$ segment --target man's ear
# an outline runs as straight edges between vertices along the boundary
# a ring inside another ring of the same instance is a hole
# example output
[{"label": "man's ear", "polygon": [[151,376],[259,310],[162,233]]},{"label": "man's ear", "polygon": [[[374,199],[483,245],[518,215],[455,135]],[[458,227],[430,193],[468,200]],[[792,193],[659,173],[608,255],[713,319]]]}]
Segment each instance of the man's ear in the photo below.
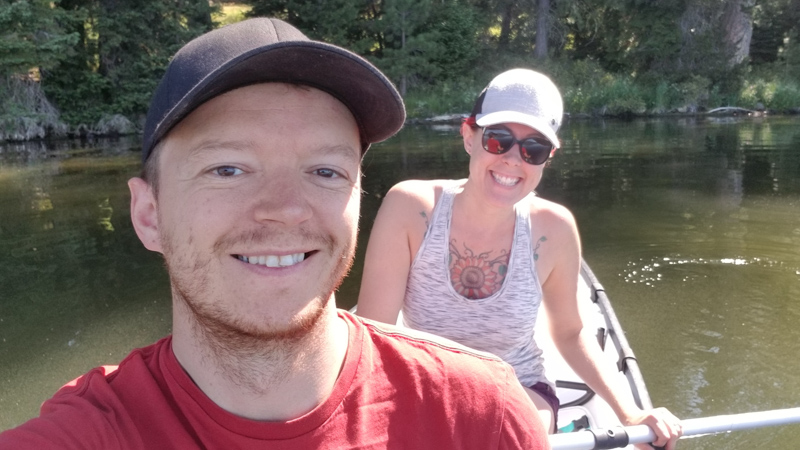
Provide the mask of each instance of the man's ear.
[{"label": "man's ear", "polygon": [[160,238],[160,233],[158,223],[158,209],[155,195],[149,183],[140,178],[136,177],[130,179],[128,183],[131,195],[131,219],[136,232],[140,240],[147,249],[153,251],[163,253]]}]

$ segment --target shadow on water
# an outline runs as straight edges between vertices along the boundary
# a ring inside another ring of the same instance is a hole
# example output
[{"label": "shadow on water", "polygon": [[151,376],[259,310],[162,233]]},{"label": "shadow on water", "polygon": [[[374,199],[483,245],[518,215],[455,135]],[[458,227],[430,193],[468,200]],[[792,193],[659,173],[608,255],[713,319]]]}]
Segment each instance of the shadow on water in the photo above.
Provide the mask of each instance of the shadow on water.
[{"label": "shadow on water", "polygon": [[[563,146],[546,169],[538,194],[571,208],[579,225],[586,259],[605,286],[641,364],[654,401],[687,418],[790,407],[800,405],[800,357],[798,353],[800,300],[800,118],[732,119],[683,118],[673,120],[571,121],[560,132]],[[0,145],[0,430],[34,416],[40,403],[65,382],[95,366],[116,363],[133,348],[149,344],[170,331],[169,285],[160,258],[143,249],[130,226],[126,180],[140,170],[137,139],[87,143]],[[365,156],[361,229],[355,265],[337,294],[338,305],[347,308],[356,302],[369,229],[383,197],[393,184],[409,178],[461,178],[467,176],[468,160],[455,127],[429,128],[409,127],[388,142],[377,145]],[[680,448],[792,448],[800,437],[800,427],[780,427],[688,440]]]}]

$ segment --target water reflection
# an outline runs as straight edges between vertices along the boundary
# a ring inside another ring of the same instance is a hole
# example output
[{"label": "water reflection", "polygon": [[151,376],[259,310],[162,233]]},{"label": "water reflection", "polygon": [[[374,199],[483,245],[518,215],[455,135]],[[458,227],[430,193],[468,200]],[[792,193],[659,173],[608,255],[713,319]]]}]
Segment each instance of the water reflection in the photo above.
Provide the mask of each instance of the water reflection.
[{"label": "water reflection", "polygon": [[[654,400],[686,418],[790,407],[800,404],[800,327],[800,151],[800,118],[716,120],[689,118],[672,120],[610,121],[572,121],[560,133],[564,145],[546,171],[538,194],[570,207],[580,227],[585,256],[609,293],[640,362]],[[159,258],[143,249],[130,226],[126,180],[140,170],[137,139],[84,143],[1,145],[0,153],[0,429],[8,428],[35,414],[39,403],[65,382],[97,365],[118,362],[131,348],[146,345],[169,332],[170,314],[168,283]],[[355,267],[336,297],[341,307],[350,307],[356,300],[366,240],[381,199],[392,185],[407,178],[466,177],[468,159],[454,126],[437,129],[409,128],[387,143],[377,145],[365,156],[361,231]],[[800,436],[796,426],[688,440],[680,448],[791,448]]]},{"label": "water reflection", "polygon": [[40,143],[5,145],[0,152],[0,346],[0,428],[6,428],[35,414],[39,403],[70,379],[99,364],[116,363],[133,347],[144,345],[169,331],[169,300],[162,295],[166,280],[157,258],[140,247],[130,225],[126,180],[139,170],[138,141],[130,139],[89,143],[61,142],[45,146]]}]

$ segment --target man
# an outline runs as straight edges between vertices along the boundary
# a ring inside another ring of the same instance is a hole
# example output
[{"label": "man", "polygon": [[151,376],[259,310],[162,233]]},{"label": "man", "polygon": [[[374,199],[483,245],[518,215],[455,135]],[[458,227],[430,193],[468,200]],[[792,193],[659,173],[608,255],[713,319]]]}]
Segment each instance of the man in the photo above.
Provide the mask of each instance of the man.
[{"label": "man", "polygon": [[402,101],[393,85],[371,64],[344,49],[310,40],[288,24],[275,19],[253,19],[213,31],[190,42],[176,54],[154,96],[146,122],[143,147],[144,177],[130,179],[132,222],[141,241],[149,249],[163,254],[170,277],[173,302],[173,334],[155,344],[132,352],[119,366],[98,368],[68,384],[42,406],[40,417],[0,435],[1,448],[276,448],[547,448],[546,434],[534,408],[509,367],[497,359],[433,338],[367,322],[335,308],[334,292],[353,261],[360,201],[360,161],[369,144],[389,138],[402,126],[405,114]]}]

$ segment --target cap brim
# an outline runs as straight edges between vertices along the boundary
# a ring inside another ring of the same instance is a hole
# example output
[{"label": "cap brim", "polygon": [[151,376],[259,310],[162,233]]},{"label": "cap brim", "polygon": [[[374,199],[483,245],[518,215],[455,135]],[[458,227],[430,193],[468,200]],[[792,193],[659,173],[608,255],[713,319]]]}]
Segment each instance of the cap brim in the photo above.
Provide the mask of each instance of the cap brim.
[{"label": "cap brim", "polygon": [[512,111],[500,111],[483,115],[479,114],[476,117],[476,124],[480,127],[485,127],[505,123],[515,123],[529,126],[543,135],[553,144],[555,148],[560,148],[560,142],[556,134],[546,120],[523,113]]},{"label": "cap brim", "polygon": [[266,82],[281,82],[307,85],[328,93],[343,103],[353,114],[366,143],[374,143],[388,139],[402,127],[405,120],[405,110],[402,99],[390,81],[373,66],[361,57],[335,46],[315,41],[293,41],[268,45],[251,50],[227,62],[209,74],[180,99],[156,126],[144,148],[151,148],[173,127],[201,104],[225,92],[249,85]]}]

